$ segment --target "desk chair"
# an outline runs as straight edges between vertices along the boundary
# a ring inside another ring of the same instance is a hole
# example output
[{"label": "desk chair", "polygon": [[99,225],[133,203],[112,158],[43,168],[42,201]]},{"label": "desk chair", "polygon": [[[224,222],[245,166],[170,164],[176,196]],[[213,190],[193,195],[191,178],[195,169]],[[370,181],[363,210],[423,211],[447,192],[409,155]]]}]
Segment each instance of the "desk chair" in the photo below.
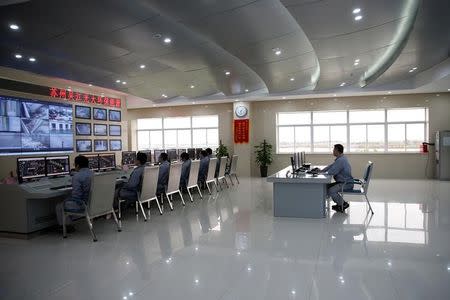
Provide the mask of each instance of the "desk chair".
[{"label": "desk chair", "polygon": [[209,186],[209,183],[213,182],[215,186],[217,191],[218,191],[218,187],[216,181],[215,175],[215,171],[217,163],[217,158],[211,158],[209,162],[207,178],[206,177],[206,182],[205,182],[208,189],[210,196],[211,194],[211,190]]},{"label": "desk chair", "polygon": [[159,166],[154,167],[145,167],[142,182],[142,186],[141,191],[138,196],[136,203],[136,213],[138,213],[138,205],[139,205],[145,221],[147,221],[147,216],[145,212],[143,207],[143,203],[148,203],[148,218],[150,218],[150,201],[156,201],[160,214],[161,215],[163,214],[162,209],[160,205],[156,194],[157,190],[157,186],[159,170]]},{"label": "desk chair", "polygon": [[[373,168],[373,162],[369,161],[367,165],[366,169],[364,173],[364,177],[361,179],[354,179],[351,181],[345,182],[341,190],[341,197],[345,194],[352,195],[364,195],[365,198],[369,207],[369,209],[374,215],[374,212],[368,199],[367,194],[372,174]],[[347,184],[348,183],[352,183],[356,185],[360,186],[360,188],[351,190],[344,190],[345,184]]]},{"label": "desk chair", "polygon": [[231,174],[232,175],[234,175],[238,184],[239,184],[239,182],[236,171],[237,167],[238,157],[238,155],[233,155],[231,159],[231,164],[230,169],[228,174],[225,174],[229,177],[232,184],[233,185],[234,185]]},{"label": "desk chair", "polygon": [[121,227],[114,210],[113,205],[117,172],[111,172],[109,173],[103,173],[96,174],[92,177],[88,203],[85,207],[84,211],[74,211],[63,209],[63,237],[66,238],[67,234],[65,220],[66,222],[66,216],[75,215],[73,216],[85,217],[87,222],[94,242],[98,241],[94,232],[92,220],[97,217],[112,214],[117,225],[117,230],[121,232]]},{"label": "desk chair", "polygon": [[200,195],[200,198],[204,198],[203,197],[197,182],[200,162],[199,160],[192,160],[190,170],[189,177],[187,185],[187,190],[192,203],[193,202],[193,198],[191,193],[190,190],[192,188],[197,188],[198,191]]},{"label": "desk chair", "polygon": [[217,178],[217,183],[222,190],[222,188],[220,182],[220,180],[226,184],[227,188],[229,187],[225,176],[226,176],[225,173],[228,160],[229,159],[225,156],[220,158],[220,166]]},{"label": "desk chair", "polygon": [[[167,188],[165,193],[164,193],[169,203],[170,209],[173,210],[173,205],[171,199],[173,194],[177,193],[180,195],[182,202],[183,206],[185,206],[185,202],[179,187],[180,180],[182,168],[182,163],[174,163],[170,165],[170,170],[168,184]],[[162,201],[164,197],[165,196],[161,197]]]}]

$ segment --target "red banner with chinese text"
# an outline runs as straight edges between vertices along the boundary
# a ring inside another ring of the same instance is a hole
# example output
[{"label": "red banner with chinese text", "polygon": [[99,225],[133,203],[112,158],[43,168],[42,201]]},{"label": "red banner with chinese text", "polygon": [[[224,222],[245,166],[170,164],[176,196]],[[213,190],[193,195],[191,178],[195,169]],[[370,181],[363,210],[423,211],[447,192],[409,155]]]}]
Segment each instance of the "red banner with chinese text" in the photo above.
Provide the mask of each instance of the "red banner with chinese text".
[{"label": "red banner with chinese text", "polygon": [[95,104],[109,107],[113,107],[120,108],[121,106],[121,99],[94,95],[84,93],[74,92],[72,90],[68,90],[50,87],[49,92],[49,96],[53,98],[57,98],[75,102],[81,102]]},{"label": "red banner with chinese text", "polygon": [[236,119],[238,120],[234,120],[234,143],[249,143],[249,119]]}]

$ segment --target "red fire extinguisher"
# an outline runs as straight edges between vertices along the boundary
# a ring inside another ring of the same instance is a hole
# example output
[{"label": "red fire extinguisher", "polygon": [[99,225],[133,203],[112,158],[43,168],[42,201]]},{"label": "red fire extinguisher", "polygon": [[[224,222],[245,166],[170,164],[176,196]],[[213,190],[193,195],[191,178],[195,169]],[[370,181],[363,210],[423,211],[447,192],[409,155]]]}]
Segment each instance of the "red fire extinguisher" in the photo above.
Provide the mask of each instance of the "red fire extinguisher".
[{"label": "red fire extinguisher", "polygon": [[427,142],[423,142],[421,146],[420,147],[420,152],[424,154],[428,153],[428,144]]}]

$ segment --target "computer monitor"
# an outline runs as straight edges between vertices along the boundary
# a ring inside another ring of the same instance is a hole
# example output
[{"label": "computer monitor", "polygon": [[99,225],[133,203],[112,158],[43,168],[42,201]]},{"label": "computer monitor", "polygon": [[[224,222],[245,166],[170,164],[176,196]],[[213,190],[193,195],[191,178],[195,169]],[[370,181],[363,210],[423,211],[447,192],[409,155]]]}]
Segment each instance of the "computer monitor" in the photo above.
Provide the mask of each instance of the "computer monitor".
[{"label": "computer monitor", "polygon": [[25,178],[25,180],[35,178],[46,177],[45,161],[45,157],[30,157],[28,158],[17,158],[17,171],[19,182],[22,182]]},{"label": "computer monitor", "polygon": [[166,152],[165,151],[161,149],[155,149],[154,152],[154,162],[159,162],[159,157],[161,154],[162,153]]},{"label": "computer monitor", "polygon": [[136,156],[136,152],[134,151],[122,151],[122,166],[131,166],[135,164]]},{"label": "computer monitor", "polygon": [[195,151],[195,157],[196,159],[200,159],[201,155],[201,151],[204,149],[201,148],[196,148]]},{"label": "computer monitor", "polygon": [[90,169],[95,171],[99,169],[99,161],[98,154],[90,154],[86,155],[83,155],[88,159],[89,163],[89,169]]},{"label": "computer monitor", "polygon": [[147,157],[147,164],[149,164],[153,161],[152,160],[151,150],[141,150],[137,152],[145,153]]},{"label": "computer monitor", "polygon": [[98,161],[99,159],[99,170],[111,170],[116,168],[116,161],[115,154],[113,153],[101,153],[103,154],[99,154]]},{"label": "computer monitor", "polygon": [[178,158],[180,158],[182,153],[187,152],[187,149],[177,149],[177,154]]},{"label": "computer monitor", "polygon": [[192,159],[192,160],[196,158],[196,155],[195,148],[188,148],[187,151],[188,154],[190,159]]},{"label": "computer monitor", "polygon": [[51,176],[66,175],[70,173],[70,163],[69,156],[52,156],[50,157],[46,157],[46,170],[47,176]]},{"label": "computer monitor", "polygon": [[177,154],[177,150],[175,149],[168,149],[167,152],[169,160],[177,160],[178,158]]}]

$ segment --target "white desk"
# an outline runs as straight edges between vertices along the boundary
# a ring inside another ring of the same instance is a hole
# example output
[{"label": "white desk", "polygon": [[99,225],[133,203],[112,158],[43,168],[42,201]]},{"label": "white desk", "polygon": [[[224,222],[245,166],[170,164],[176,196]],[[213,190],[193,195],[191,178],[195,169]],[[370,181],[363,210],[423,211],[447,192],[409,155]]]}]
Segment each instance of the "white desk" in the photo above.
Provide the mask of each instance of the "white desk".
[{"label": "white desk", "polygon": [[[275,217],[288,217],[311,218],[321,218],[325,217],[325,202],[327,191],[327,186],[332,180],[332,176],[321,174],[314,176],[310,174],[301,173],[297,174],[291,174],[292,168],[290,166],[268,177],[267,181],[273,183],[273,209]],[[324,168],[320,166],[318,168]]]}]

